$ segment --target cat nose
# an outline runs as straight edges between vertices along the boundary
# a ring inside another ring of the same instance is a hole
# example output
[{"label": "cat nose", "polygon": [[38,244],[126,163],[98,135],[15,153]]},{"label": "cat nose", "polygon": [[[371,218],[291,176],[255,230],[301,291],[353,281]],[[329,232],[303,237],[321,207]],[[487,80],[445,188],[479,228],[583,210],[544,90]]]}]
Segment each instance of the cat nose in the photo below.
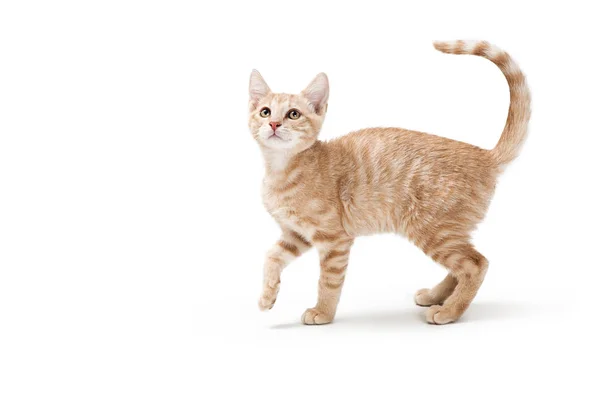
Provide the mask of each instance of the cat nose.
[{"label": "cat nose", "polygon": [[277,131],[275,130],[282,125],[280,122],[271,122],[269,123],[272,128],[273,131]]}]

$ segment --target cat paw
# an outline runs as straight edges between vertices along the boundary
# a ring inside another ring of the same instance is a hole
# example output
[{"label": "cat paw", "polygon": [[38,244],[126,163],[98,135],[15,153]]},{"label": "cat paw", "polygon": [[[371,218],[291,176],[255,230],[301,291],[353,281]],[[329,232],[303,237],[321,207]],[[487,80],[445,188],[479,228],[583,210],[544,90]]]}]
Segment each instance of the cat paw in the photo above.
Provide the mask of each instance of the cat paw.
[{"label": "cat paw", "polygon": [[430,289],[421,289],[416,292],[416,293],[414,297],[415,304],[420,306],[427,307],[434,305],[440,304],[432,295]]},{"label": "cat paw", "polygon": [[453,322],[458,318],[446,308],[446,310],[443,306],[437,305],[432,305],[426,312],[425,316],[428,323],[432,324],[439,325],[447,324]]},{"label": "cat paw", "polygon": [[319,325],[331,323],[334,317],[315,308],[308,308],[303,314],[301,318],[302,323],[308,325]]},{"label": "cat paw", "polygon": [[262,311],[266,311],[272,309],[276,301],[277,297],[277,291],[271,290],[264,290],[263,293],[259,299],[258,304],[260,310]]}]

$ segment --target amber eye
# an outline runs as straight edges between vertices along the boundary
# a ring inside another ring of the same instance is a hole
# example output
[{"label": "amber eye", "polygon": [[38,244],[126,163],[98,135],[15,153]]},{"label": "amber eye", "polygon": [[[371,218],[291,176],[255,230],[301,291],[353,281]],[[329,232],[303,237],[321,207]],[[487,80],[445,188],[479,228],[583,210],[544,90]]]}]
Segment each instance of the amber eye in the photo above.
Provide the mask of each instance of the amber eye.
[{"label": "amber eye", "polygon": [[301,114],[298,110],[294,109],[293,109],[288,112],[287,116],[289,119],[296,120],[300,118]]},{"label": "amber eye", "polygon": [[271,113],[270,109],[266,107],[264,107],[260,112],[261,117],[265,118],[269,116]]}]

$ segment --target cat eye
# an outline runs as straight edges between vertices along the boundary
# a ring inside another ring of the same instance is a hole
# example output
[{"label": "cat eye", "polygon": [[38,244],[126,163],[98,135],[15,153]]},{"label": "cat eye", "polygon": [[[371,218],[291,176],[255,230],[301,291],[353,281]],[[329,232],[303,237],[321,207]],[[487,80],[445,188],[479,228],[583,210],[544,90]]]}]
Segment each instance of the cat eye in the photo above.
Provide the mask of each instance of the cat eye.
[{"label": "cat eye", "polygon": [[288,112],[287,116],[289,119],[296,120],[300,118],[301,114],[298,110],[294,109],[293,109]]},{"label": "cat eye", "polygon": [[270,109],[266,107],[264,107],[260,112],[261,117],[265,118],[269,116],[271,113]]}]

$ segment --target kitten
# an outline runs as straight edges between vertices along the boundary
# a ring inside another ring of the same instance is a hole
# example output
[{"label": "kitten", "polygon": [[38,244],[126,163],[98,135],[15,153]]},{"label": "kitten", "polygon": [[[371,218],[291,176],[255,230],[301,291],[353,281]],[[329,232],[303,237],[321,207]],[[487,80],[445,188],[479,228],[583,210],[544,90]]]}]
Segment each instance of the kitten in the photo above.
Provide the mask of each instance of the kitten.
[{"label": "kitten", "polygon": [[486,42],[457,41],[434,43],[435,48],[443,53],[477,55],[489,59],[504,73],[510,87],[510,104],[506,125],[496,147],[491,150],[437,136],[395,128],[373,128],[361,130],[327,142],[317,140],[327,109],[329,87],[326,74],[318,74],[305,90],[296,95],[273,93],[256,69],[250,76],[249,127],[264,156],[266,172],[263,184],[263,198],[266,208],[281,227],[281,237],[268,253],[264,267],[264,284],[258,307],[264,310],[272,308],[279,290],[281,272],[290,262],[313,246],[317,249],[321,264],[317,305],[306,310],[301,318],[304,324],[325,324],[333,321],[343,285],[350,251],[355,237],[381,232],[401,233],[449,271],[446,278],[431,289],[420,289],[415,296],[416,305],[427,306],[426,321],[433,324],[445,324],[455,321],[465,312],[481,285],[488,267],[488,260],[474,248],[470,240],[472,231],[483,218],[493,195],[497,178],[505,166],[515,158],[525,138],[530,114],[530,96],[524,75],[506,52]]}]

